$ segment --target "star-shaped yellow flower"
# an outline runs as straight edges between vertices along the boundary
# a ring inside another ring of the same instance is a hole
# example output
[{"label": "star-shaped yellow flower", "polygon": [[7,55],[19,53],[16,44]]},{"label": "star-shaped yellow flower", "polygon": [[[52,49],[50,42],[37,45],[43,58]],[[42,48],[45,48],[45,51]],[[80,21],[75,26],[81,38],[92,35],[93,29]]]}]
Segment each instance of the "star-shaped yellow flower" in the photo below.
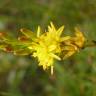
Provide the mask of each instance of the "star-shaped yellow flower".
[{"label": "star-shaped yellow flower", "polygon": [[64,28],[64,26],[60,27],[57,31],[53,24],[52,21],[50,26],[48,26],[48,31],[45,33],[40,35],[40,27],[38,27],[37,34],[37,38],[36,42],[34,42],[31,48],[34,49],[34,52],[32,56],[37,57],[39,62],[39,66],[43,66],[44,71],[45,70],[49,68],[50,66],[51,68],[51,74],[53,74],[54,59],[60,60],[62,59],[58,56],[56,55],[61,52],[61,49],[59,44],[61,36],[60,38],[60,36]]},{"label": "star-shaped yellow flower", "polygon": [[32,55],[33,57],[37,57],[37,58],[39,62],[39,66],[42,66],[44,70],[48,69],[50,66],[51,70],[51,74],[53,74],[54,61],[55,59],[57,60],[61,60],[61,54],[63,57],[63,59],[65,59],[69,57],[75,53],[76,52],[80,50],[83,46],[85,41],[85,37],[83,36],[82,32],[80,32],[76,27],[75,30],[75,36],[61,36],[64,29],[64,26],[62,26],[58,29],[57,30],[51,21],[50,26],[48,26],[48,30],[42,34],[41,35],[41,30],[40,26],[38,26],[37,33],[38,34],[34,34],[34,32],[30,33],[29,29],[28,31],[27,29],[27,35],[26,32],[23,32],[24,30],[23,31],[21,30],[24,35],[26,35],[27,38],[30,38],[31,36],[33,37],[32,40],[31,44],[28,45],[28,49],[32,50],[33,54]]}]

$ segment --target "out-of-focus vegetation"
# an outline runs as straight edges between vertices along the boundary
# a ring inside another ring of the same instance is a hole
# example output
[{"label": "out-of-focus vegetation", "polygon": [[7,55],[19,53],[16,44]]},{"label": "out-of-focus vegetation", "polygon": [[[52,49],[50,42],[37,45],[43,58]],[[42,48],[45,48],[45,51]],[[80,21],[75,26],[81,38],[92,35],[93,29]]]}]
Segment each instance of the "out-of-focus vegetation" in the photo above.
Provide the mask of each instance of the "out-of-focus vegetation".
[{"label": "out-of-focus vegetation", "polygon": [[[13,54],[7,53],[0,51],[0,96],[96,96],[96,49],[95,47],[93,48],[87,48],[83,50],[79,53],[73,54],[75,55],[66,60],[60,62],[56,62],[55,65],[55,71],[53,76],[51,76],[49,72],[45,72],[41,68],[37,66],[37,59],[32,58],[29,56],[14,56]],[[15,39],[18,36],[20,27],[21,28],[28,28],[34,31],[38,27],[36,26],[41,25],[42,28],[46,28],[50,21],[53,21],[57,26],[65,25],[65,33],[63,34],[68,34],[73,32],[73,28],[77,25],[89,40],[96,40],[96,0],[0,0],[0,32],[8,32],[6,33],[13,35]]]}]

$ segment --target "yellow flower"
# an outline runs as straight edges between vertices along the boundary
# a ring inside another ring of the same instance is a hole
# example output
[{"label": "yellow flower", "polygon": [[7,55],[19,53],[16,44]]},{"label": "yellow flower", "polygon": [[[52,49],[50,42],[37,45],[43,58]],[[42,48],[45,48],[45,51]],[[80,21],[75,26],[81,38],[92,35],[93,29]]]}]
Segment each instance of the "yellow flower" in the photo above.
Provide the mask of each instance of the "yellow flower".
[{"label": "yellow flower", "polygon": [[[37,58],[39,63],[38,65],[43,67],[44,70],[47,70],[49,67],[51,70],[51,74],[53,74],[54,62],[55,58],[57,60],[61,60],[62,58],[65,59],[71,56],[76,52],[80,52],[78,51],[84,47],[84,44],[86,40],[82,32],[77,29],[79,28],[75,28],[75,36],[61,36],[64,29],[64,26],[62,26],[58,29],[57,30],[52,22],[51,22],[49,27],[48,25],[48,30],[42,34],[41,35],[41,30],[40,26],[38,26],[37,31],[37,33],[31,31],[25,28],[23,28],[20,30],[23,35],[18,38],[18,40],[13,39],[12,41],[11,38],[12,37],[6,35],[6,36],[4,35],[3,37],[2,33],[0,34],[1,40],[0,38],[1,42],[1,49],[5,50],[6,52],[6,50],[12,52],[17,55],[27,55],[32,54],[32,56]],[[93,46],[96,42],[93,40],[91,45]],[[9,46],[13,47],[11,48],[11,50]]]},{"label": "yellow flower", "polygon": [[75,28],[75,34],[76,38],[75,36],[73,40],[76,45],[80,48],[82,48],[83,47],[85,42],[85,38],[82,32],[79,31],[78,28]]},{"label": "yellow flower", "polygon": [[61,60],[60,54],[63,55],[63,59],[65,59],[69,57],[75,53],[75,52],[79,51],[80,48],[82,48],[84,43],[85,39],[82,33],[76,28],[75,29],[76,33],[75,31],[75,35],[74,37],[68,36],[61,37],[62,31],[63,33],[64,26],[62,26],[58,29],[57,30],[51,21],[50,26],[48,26],[48,28],[47,32],[46,32],[42,34],[41,33],[41,29],[39,26],[37,30],[37,35],[31,45],[27,47],[31,50],[33,50],[33,52],[32,56],[37,57],[37,58],[39,62],[39,66],[42,66],[44,70],[48,69],[50,66],[51,70],[51,74],[53,74],[54,61],[55,59],[60,60]]},{"label": "yellow flower", "polygon": [[45,33],[40,35],[40,27],[38,27],[37,33],[37,37],[36,42],[34,42],[33,41],[32,46],[27,47],[30,49],[33,49],[34,51],[33,55],[31,56],[37,57],[39,62],[39,66],[43,66],[44,71],[45,70],[49,68],[47,67],[51,67],[51,74],[53,74],[54,59],[60,60],[62,59],[58,56],[56,55],[59,54],[61,52],[60,43],[60,37],[61,39],[60,35],[61,35],[64,28],[64,26],[60,27],[57,31],[53,24],[51,21],[51,26],[48,26],[48,31]]},{"label": "yellow flower", "polygon": [[76,27],[75,30],[75,36],[73,37],[71,37],[65,41],[63,41],[64,46],[63,47],[62,49],[64,54],[63,55],[63,59],[65,59],[69,57],[74,54],[74,53],[78,51],[83,47],[85,42],[85,38],[82,32],[80,32]]}]

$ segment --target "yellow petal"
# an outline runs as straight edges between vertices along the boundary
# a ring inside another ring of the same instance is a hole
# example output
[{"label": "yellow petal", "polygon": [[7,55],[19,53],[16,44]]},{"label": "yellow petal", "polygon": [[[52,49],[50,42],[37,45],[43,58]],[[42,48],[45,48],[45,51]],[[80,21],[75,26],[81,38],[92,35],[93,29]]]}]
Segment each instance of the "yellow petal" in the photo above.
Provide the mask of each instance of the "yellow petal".
[{"label": "yellow petal", "polygon": [[40,33],[41,29],[40,26],[38,26],[37,33],[37,37],[41,36],[40,35]]},{"label": "yellow petal", "polygon": [[47,67],[46,64],[43,64],[43,70],[46,70]]},{"label": "yellow petal", "polygon": [[56,29],[53,23],[54,22],[50,22],[51,27],[55,32],[56,30]]},{"label": "yellow petal", "polygon": [[66,41],[72,38],[69,36],[64,36],[66,37],[62,37],[60,40],[60,42]]},{"label": "yellow petal", "polygon": [[77,45],[81,48],[84,44],[85,40],[85,38],[82,32],[79,31],[78,28],[75,28],[75,33],[76,37],[74,37],[75,43]]},{"label": "yellow petal", "polygon": [[75,35],[79,37],[83,37],[82,31],[81,33],[80,31],[76,26],[75,29]]},{"label": "yellow petal", "polygon": [[62,26],[57,30],[57,34],[56,35],[60,36],[62,33],[64,29],[64,26]]},{"label": "yellow petal", "polygon": [[51,51],[55,50],[57,46],[56,45],[52,45],[50,46],[49,47],[49,51]]},{"label": "yellow petal", "polygon": [[[50,32],[52,30],[50,26],[48,26],[48,31]],[[46,32],[46,31],[45,30],[45,32]]]},{"label": "yellow petal", "polygon": [[65,56],[62,58],[65,59],[71,56],[75,53],[74,49],[73,51],[68,51],[67,55],[66,53]]},{"label": "yellow petal", "polygon": [[51,66],[51,75],[53,75],[53,72],[54,66]]},{"label": "yellow petal", "polygon": [[50,53],[50,56],[58,60],[60,60],[62,59],[58,56],[52,53]]}]

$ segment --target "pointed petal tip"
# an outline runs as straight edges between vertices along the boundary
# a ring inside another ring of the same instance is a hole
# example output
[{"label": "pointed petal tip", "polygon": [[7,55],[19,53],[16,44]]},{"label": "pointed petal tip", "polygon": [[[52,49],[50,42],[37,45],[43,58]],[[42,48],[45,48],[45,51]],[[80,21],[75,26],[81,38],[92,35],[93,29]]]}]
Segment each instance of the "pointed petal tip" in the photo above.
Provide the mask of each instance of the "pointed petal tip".
[{"label": "pointed petal tip", "polygon": [[22,28],[21,27],[20,32],[23,32],[24,30],[24,28]]},{"label": "pointed petal tip", "polygon": [[54,25],[52,21],[50,23],[51,27],[53,27],[54,29]]},{"label": "pointed petal tip", "polygon": [[51,66],[51,74],[52,76],[54,72],[53,68],[54,70],[54,66]]},{"label": "pointed petal tip", "polygon": [[40,36],[41,28],[38,24],[37,33],[37,37],[39,37]]}]

